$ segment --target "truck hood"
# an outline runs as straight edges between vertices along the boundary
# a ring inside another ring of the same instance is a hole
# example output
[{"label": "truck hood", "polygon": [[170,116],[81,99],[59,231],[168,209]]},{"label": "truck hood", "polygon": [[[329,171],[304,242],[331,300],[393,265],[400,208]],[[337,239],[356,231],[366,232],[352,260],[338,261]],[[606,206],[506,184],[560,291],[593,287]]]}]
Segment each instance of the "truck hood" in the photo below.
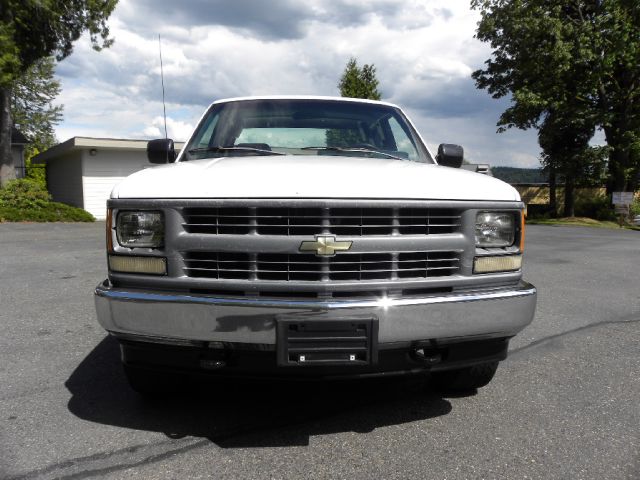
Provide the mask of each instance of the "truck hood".
[{"label": "truck hood", "polygon": [[111,198],[169,198],[173,199],[194,198],[370,198],[520,201],[519,194],[513,187],[492,177],[463,170],[429,164],[389,159],[313,155],[315,156],[267,156],[229,157],[188,161],[145,169],[126,178],[112,190]]}]

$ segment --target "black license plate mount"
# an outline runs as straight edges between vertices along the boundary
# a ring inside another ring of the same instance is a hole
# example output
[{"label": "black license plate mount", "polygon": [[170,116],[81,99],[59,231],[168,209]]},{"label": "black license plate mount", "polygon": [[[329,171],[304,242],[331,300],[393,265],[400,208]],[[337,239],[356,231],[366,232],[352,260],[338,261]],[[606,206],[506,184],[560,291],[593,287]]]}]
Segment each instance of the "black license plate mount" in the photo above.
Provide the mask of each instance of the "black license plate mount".
[{"label": "black license plate mount", "polygon": [[303,367],[316,366],[364,366],[376,364],[378,357],[378,320],[370,316],[349,316],[336,318],[332,317],[315,317],[311,319],[287,316],[276,320],[276,345],[278,365]]}]

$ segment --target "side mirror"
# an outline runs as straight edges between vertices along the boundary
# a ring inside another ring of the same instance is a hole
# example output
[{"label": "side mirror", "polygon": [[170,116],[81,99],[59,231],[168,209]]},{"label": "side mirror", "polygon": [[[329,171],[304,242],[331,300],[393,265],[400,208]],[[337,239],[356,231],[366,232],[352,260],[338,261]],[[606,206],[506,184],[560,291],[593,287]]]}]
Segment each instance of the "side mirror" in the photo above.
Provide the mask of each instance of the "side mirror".
[{"label": "side mirror", "polygon": [[463,147],[453,144],[440,144],[438,148],[438,152],[436,158],[439,165],[455,168],[459,168],[462,164],[464,154]]},{"label": "side mirror", "polygon": [[171,163],[176,159],[176,154],[173,139],[156,139],[148,142],[147,145],[147,156],[150,163],[160,164]]}]

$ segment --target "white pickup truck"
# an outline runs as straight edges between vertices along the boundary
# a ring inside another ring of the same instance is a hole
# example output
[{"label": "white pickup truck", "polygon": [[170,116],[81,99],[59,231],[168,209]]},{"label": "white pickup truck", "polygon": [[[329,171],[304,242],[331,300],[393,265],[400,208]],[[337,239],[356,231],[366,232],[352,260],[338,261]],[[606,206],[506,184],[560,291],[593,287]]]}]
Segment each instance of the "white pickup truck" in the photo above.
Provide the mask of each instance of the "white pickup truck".
[{"label": "white pickup truck", "polygon": [[489,176],[462,170],[462,147],[443,143],[434,158],[408,118],[397,106],[383,102],[327,97],[251,97],[217,101],[211,105],[178,155],[171,139],[150,140],[147,151],[150,162],[167,164],[135,173],[115,187],[108,203],[107,236],[108,278],[94,291],[98,322],[120,342],[124,367],[131,386],[142,393],[162,389],[172,377],[195,374],[250,377],[357,377],[428,372],[437,383],[452,389],[473,389],[487,385],[507,351],[509,340],[533,320],[537,289],[522,280],[522,262],[525,239],[524,206],[515,188]]}]

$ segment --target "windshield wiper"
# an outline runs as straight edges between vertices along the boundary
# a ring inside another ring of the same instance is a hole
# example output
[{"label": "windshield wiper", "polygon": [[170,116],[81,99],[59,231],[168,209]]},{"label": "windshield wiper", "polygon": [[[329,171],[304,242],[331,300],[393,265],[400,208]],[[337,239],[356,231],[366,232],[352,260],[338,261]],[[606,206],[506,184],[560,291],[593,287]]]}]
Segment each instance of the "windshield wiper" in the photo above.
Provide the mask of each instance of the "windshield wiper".
[{"label": "windshield wiper", "polygon": [[258,148],[251,147],[237,146],[211,146],[209,147],[205,147],[188,150],[188,154],[207,152],[216,152],[237,151],[254,152],[258,153],[262,155],[286,155],[286,154]]},{"label": "windshield wiper", "polygon": [[386,158],[391,158],[399,160],[407,160],[407,159],[391,154],[371,148],[365,147],[338,147],[316,146],[309,146],[307,147],[302,147],[301,150],[322,150],[326,151],[349,152],[360,152],[376,154],[384,156]]}]

